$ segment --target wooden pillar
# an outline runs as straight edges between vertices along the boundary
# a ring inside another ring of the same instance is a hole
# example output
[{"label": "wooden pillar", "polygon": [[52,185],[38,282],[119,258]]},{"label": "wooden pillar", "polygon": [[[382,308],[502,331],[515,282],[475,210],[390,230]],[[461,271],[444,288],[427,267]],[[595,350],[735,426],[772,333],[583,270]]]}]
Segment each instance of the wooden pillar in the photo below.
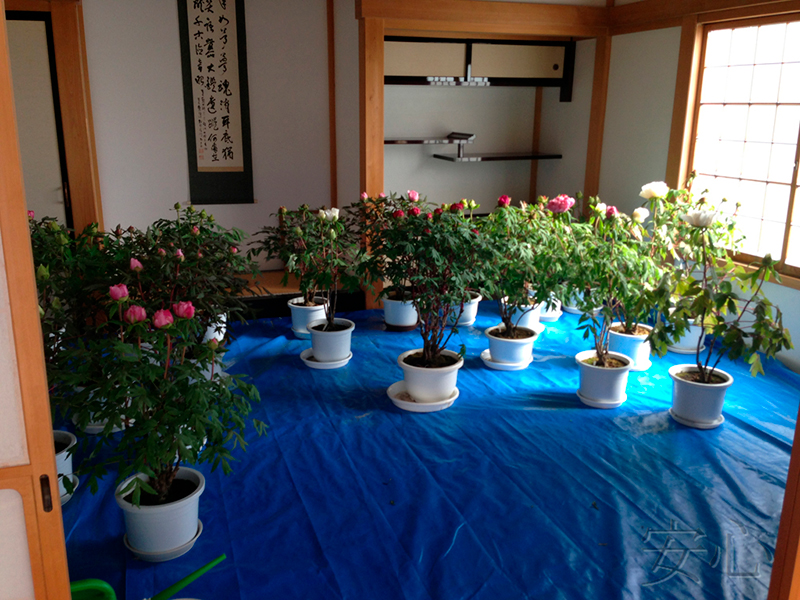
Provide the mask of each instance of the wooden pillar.
[{"label": "wooden pillar", "polygon": [[52,0],[50,6],[61,112],[74,228],[80,231],[87,225],[96,222],[103,229],[103,219],[97,163],[83,25],[82,6],[75,0]]},{"label": "wooden pillar", "polygon": [[[384,24],[383,19],[365,18],[359,20],[359,89],[360,111],[360,180],[361,192],[366,191],[372,198],[383,192],[384,180]],[[380,304],[375,295],[365,290],[366,308],[379,308]],[[381,281],[375,284],[375,293],[379,292],[383,288]]]},{"label": "wooden pillar", "polygon": [[684,184],[689,172],[689,161],[694,129],[695,112],[702,45],[702,27],[698,26],[697,15],[683,17],[675,93],[666,172],[666,183],[672,188],[678,188]]},{"label": "wooden pillar", "polygon": [[[533,126],[532,152],[536,154],[539,150],[540,141],[543,89],[542,87],[537,87],[535,94],[534,121]],[[530,202],[535,202],[537,198],[538,168],[539,160],[531,161],[529,198]]]}]

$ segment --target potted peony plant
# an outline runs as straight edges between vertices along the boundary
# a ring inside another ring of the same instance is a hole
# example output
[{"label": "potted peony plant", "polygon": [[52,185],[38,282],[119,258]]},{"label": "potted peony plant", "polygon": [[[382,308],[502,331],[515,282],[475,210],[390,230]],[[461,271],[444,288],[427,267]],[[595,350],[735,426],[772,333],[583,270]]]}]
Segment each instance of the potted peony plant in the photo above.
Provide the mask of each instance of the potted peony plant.
[{"label": "potted peony plant", "polygon": [[[306,301],[320,294],[324,300],[323,304],[324,318],[307,321],[306,326],[312,341],[312,349],[301,354],[301,358],[312,368],[336,368],[344,366],[352,356],[350,349],[351,336],[355,325],[352,321],[335,317],[338,288],[357,289],[360,281],[356,273],[357,265],[362,257],[360,239],[355,230],[352,216],[340,212],[338,208],[312,210],[304,204],[296,212],[281,208],[279,215],[283,224],[275,228],[262,229],[263,238],[257,242],[252,254],[266,253],[268,258],[284,257],[286,261],[286,273],[296,273],[300,278],[300,286]],[[288,232],[286,224],[295,224]]]},{"label": "potted peony plant", "polygon": [[402,250],[408,234],[403,226],[406,222],[392,217],[397,211],[413,216],[419,208],[420,196],[415,190],[408,190],[406,197],[391,193],[387,196],[381,193],[377,198],[370,197],[363,192],[359,201],[352,208],[357,220],[359,234],[369,247],[369,251],[364,260],[360,263],[362,283],[370,289],[376,281],[385,283],[378,296],[383,302],[384,320],[387,330],[397,332],[410,331],[416,328],[419,322],[419,317],[411,299],[412,294],[407,277],[410,267],[412,256]]},{"label": "potted peony plant", "polygon": [[[88,475],[89,486],[96,491],[96,479],[105,475],[109,464],[115,464],[120,478],[115,497],[125,516],[127,534],[124,543],[140,558],[151,561],[169,560],[189,550],[203,529],[197,517],[198,500],[205,486],[202,473],[186,466],[206,462],[229,472],[234,448],[245,445],[242,432],[253,401],[260,399],[255,387],[218,369],[219,357],[226,350],[214,339],[202,342],[205,325],[198,317],[194,297],[184,296],[182,270],[189,278],[188,259],[182,248],[158,245],[163,240],[156,231],[117,230],[99,238],[106,266],[107,289],[88,294],[104,320],[97,319],[86,335],[71,341],[57,357],[57,368],[68,392],[57,397],[60,408],[70,414],[80,427],[95,419],[106,423],[95,444],[83,444],[85,459],[75,472]],[[193,280],[195,293],[209,303],[215,295],[220,303],[208,306],[230,306],[212,286],[203,287],[201,280]],[[263,434],[265,424],[254,420],[256,431]],[[195,257],[198,270],[205,255]]]},{"label": "potted peony plant", "polygon": [[441,410],[451,405],[458,393],[456,388],[457,372],[463,365],[464,347],[459,353],[446,348],[457,328],[449,329],[448,323],[453,315],[456,322],[469,296],[468,289],[471,283],[482,278],[480,270],[483,243],[478,231],[464,213],[465,204],[456,203],[435,208],[421,201],[411,208],[408,214],[398,209],[390,215],[407,234],[400,244],[400,251],[410,257],[407,278],[413,293],[412,300],[420,317],[420,331],[423,347],[402,353],[397,360],[404,374],[404,380],[391,386],[388,392],[395,404],[408,410],[423,411]]},{"label": "potted peony plant", "polygon": [[649,336],[653,327],[646,324],[653,308],[652,292],[658,285],[663,275],[661,247],[643,225],[651,212],[645,207],[637,207],[630,216],[620,212],[614,207],[608,207],[601,203],[594,207],[595,212],[606,212],[605,222],[615,225],[606,229],[603,238],[606,244],[615,245],[620,249],[619,255],[628,257],[621,265],[624,279],[618,281],[615,293],[607,298],[606,302],[614,318],[608,333],[608,346],[610,351],[621,353],[633,359],[632,371],[645,371],[651,366]]},{"label": "potted peony plant", "polygon": [[576,354],[576,361],[580,368],[580,387],[577,393],[581,401],[586,405],[599,408],[615,408],[625,401],[628,372],[634,367],[635,359],[610,349],[610,335],[616,319],[624,323],[627,319],[633,327],[648,312],[652,302],[651,272],[656,269],[654,258],[642,250],[640,224],[620,213],[616,207],[608,206],[594,198],[590,198],[591,215],[587,223],[572,224],[572,264],[579,264],[582,268],[573,272],[573,288],[586,290],[580,298],[579,308],[583,312],[578,325],[584,332],[584,339],[593,339],[593,349]]},{"label": "potted peony plant", "polygon": [[744,358],[750,365],[751,375],[763,374],[761,353],[770,359],[780,350],[792,347],[789,332],[783,327],[781,310],[770,303],[763,292],[763,283],[771,279],[781,281],[775,267],[777,263],[768,255],[746,268],[733,262],[727,254],[725,244],[736,235],[734,216],[716,210],[705,197],[695,202],[689,190],[669,190],[665,197],[683,198],[679,205],[685,210],[671,230],[665,231],[674,240],[680,240],[675,249],[678,260],[675,268],[666,275],[658,291],[662,319],[654,329],[653,338],[658,350],[663,353],[668,343],[680,338],[690,326],[689,315],[695,315],[712,336],[705,350],[702,336],[697,340],[694,351],[694,364],[674,365],[669,371],[673,384],[673,405],[669,413],[678,423],[701,429],[715,428],[725,421],[722,411],[726,390],[733,384],[733,377],[718,367],[724,355],[733,360]]},{"label": "potted peony plant", "polygon": [[520,207],[512,206],[509,196],[503,195],[498,200],[497,208],[481,222],[481,233],[488,251],[483,289],[486,296],[497,298],[502,323],[484,331],[489,341],[489,350],[480,356],[490,368],[509,370],[524,369],[531,363],[534,340],[543,329],[541,323],[529,321],[555,293],[559,292],[564,275],[563,229],[568,226],[568,219],[565,215],[576,201],[565,194],[548,201],[543,197],[535,206],[522,203]]}]

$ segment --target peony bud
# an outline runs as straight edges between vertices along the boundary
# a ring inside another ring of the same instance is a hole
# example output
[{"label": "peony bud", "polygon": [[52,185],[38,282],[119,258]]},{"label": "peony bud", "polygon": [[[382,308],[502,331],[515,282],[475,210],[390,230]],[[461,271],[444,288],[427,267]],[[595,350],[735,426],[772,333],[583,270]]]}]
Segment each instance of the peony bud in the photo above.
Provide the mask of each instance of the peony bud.
[{"label": "peony bud", "polygon": [[28,209],[27,214],[29,220],[34,220],[35,216],[35,212],[33,210],[29,210]]},{"label": "peony bud", "polygon": [[632,219],[638,223],[643,223],[650,214],[649,210],[643,207],[639,207],[633,211],[632,215]]},{"label": "peony bud", "polygon": [[206,211],[204,208],[200,213],[201,218],[205,219],[208,216]]},{"label": "peony bud", "polygon": [[185,319],[190,319],[194,317],[195,313],[195,308],[193,306],[191,301],[182,301],[172,305],[174,306],[172,308],[177,317]]},{"label": "peony bud", "polygon": [[207,343],[207,345],[211,350],[215,350],[219,347],[219,343],[217,339],[212,337]]},{"label": "peony bud", "polygon": [[109,294],[112,300],[116,301],[120,301],[128,298],[129,294],[127,286],[124,284],[118,284],[109,287]]},{"label": "peony bud", "polygon": [[153,323],[155,327],[160,329],[165,328],[171,326],[174,321],[173,315],[170,311],[166,309],[156,311],[153,318]]},{"label": "peony bud", "polygon": [[186,259],[185,258],[184,254],[181,249],[177,249],[175,252],[175,256],[178,258],[180,262],[182,262]]},{"label": "peony bud", "polygon": [[143,266],[141,262],[137,259],[135,258],[131,258],[130,261],[130,269],[136,272],[139,272],[143,270]]},{"label": "peony bud", "polygon": [[511,199],[508,195],[503,195],[498,198],[498,207],[507,207],[510,205]]},{"label": "peony bud", "polygon": [[362,192],[360,198],[361,196],[361,200],[367,200],[369,196],[368,196],[367,192]]},{"label": "peony bud", "polygon": [[234,246],[232,246],[231,249],[230,248],[232,254],[237,254],[238,252],[238,248]]},{"label": "peony bud", "polygon": [[146,319],[146,312],[144,308],[138,305],[131,305],[125,312],[123,318],[127,323],[132,324],[145,321]]},{"label": "peony bud", "polygon": [[180,210],[181,206],[182,205],[178,202],[176,202],[173,207],[176,210]]},{"label": "peony bud", "polygon": [[451,205],[449,209],[451,213],[456,213],[464,209],[464,205],[460,202]]},{"label": "peony bud", "polygon": [[392,216],[397,219],[399,219],[405,217],[405,215],[404,211],[397,209],[399,210],[394,211],[394,212]]},{"label": "peony bud", "polygon": [[197,253],[197,257],[198,259],[203,258],[203,255],[201,251],[198,251]]},{"label": "peony bud", "polygon": [[130,233],[134,233],[136,230],[134,226],[129,226],[127,230]]},{"label": "peony bud", "polygon": [[407,193],[408,197],[411,201],[416,202],[419,200],[419,194],[417,191],[413,190],[408,190]]},{"label": "peony bud", "polygon": [[386,194],[382,192],[379,194],[379,198],[384,199],[386,198]]},{"label": "peony bud", "polygon": [[428,220],[432,220],[433,218],[433,213],[429,213],[431,212],[427,213],[426,217]]},{"label": "peony bud", "polygon": [[433,213],[434,215],[438,216],[442,214],[443,212],[444,211],[440,208],[436,208]]},{"label": "peony bud", "polygon": [[337,234],[335,230],[334,229],[330,229],[329,232],[329,237],[333,240],[335,240],[337,236]]},{"label": "peony bud", "polygon": [[191,205],[187,208],[187,212],[192,213],[196,212],[195,206]]},{"label": "peony bud", "polygon": [[295,235],[300,236],[302,236],[303,231],[302,230],[299,226],[294,227],[294,231]]},{"label": "peony bud", "polygon": [[606,210],[606,218],[614,218],[618,216],[619,214],[617,207],[613,206],[608,206]]},{"label": "peony bud", "polygon": [[409,215],[412,216],[419,216],[421,213],[420,207],[414,206],[409,211]]},{"label": "peony bud", "polygon": [[317,215],[320,220],[325,220],[326,218],[325,210],[320,209],[318,212],[318,215]]},{"label": "peony bud", "polygon": [[198,236],[200,232],[199,228],[197,226],[193,226],[191,231],[191,235],[196,236]]},{"label": "peony bud", "polygon": [[49,271],[49,267],[42,264],[37,269],[36,274],[36,278],[41,281],[45,281],[49,279],[50,275]]},{"label": "peony bud", "polygon": [[164,248],[159,248],[157,251],[158,254],[163,257],[166,256],[166,252]]}]

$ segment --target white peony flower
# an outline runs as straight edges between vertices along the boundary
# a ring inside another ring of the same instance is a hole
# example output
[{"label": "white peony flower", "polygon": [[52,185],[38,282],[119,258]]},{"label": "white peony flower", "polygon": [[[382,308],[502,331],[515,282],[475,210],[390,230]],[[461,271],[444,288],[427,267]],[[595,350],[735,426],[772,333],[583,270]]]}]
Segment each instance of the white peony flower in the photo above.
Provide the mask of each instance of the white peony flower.
[{"label": "white peony flower", "polygon": [[648,199],[655,197],[664,198],[669,191],[669,186],[664,182],[652,182],[643,186],[639,195],[643,198]]},{"label": "white peony flower", "polygon": [[708,227],[713,223],[716,217],[716,212],[707,210],[693,210],[685,214],[681,215],[682,220],[695,227]]},{"label": "white peony flower", "polygon": [[601,202],[602,203],[595,204],[594,209],[598,212],[605,214],[606,210],[607,210],[607,206],[606,204]]},{"label": "white peony flower", "polygon": [[639,207],[633,211],[632,215],[632,219],[638,223],[643,223],[647,218],[650,214],[649,210],[643,207]]},{"label": "white peony flower", "polygon": [[337,208],[332,208],[330,209],[325,211],[325,216],[328,221],[334,221],[338,220],[339,216],[339,209]]}]

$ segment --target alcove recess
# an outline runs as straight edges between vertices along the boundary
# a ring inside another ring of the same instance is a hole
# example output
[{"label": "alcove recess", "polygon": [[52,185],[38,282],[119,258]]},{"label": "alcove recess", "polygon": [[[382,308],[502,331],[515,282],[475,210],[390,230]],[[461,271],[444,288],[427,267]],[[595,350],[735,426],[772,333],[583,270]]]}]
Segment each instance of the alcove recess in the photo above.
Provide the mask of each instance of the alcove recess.
[{"label": "alcove recess", "polygon": [[[504,41],[442,38],[430,38],[386,36],[384,40],[384,83],[390,85],[408,85],[454,87],[490,87],[507,86],[560,87],[560,101],[571,102],[575,56],[575,41]],[[535,152],[464,153],[464,144],[474,142],[475,135],[453,132],[447,137],[396,137],[384,139],[384,144],[457,144],[457,154],[432,154],[434,158],[452,162],[477,162],[494,161],[560,159],[560,154]]]}]

